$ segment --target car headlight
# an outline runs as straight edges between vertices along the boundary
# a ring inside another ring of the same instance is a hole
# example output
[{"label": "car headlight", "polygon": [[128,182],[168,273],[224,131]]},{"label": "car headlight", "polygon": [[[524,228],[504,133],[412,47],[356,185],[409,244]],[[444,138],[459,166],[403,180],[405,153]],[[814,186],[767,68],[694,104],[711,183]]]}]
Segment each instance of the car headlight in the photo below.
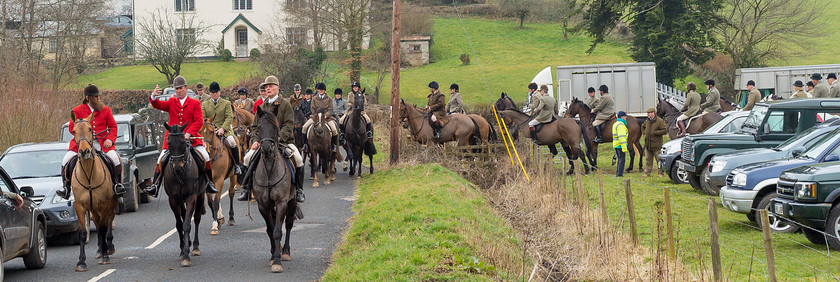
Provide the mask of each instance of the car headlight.
[{"label": "car headlight", "polygon": [[56,194],[53,198],[51,202],[53,204],[57,204],[70,202],[74,200],[74,195],[71,194],[68,200],[61,197]]},{"label": "car headlight", "polygon": [[736,172],[733,177],[732,183],[732,187],[733,186],[743,187],[746,186],[747,179],[747,175],[743,173],[739,172]]},{"label": "car headlight", "polygon": [[710,163],[710,172],[718,172],[722,171],[725,166],[727,165],[727,161],[723,160],[712,160]]},{"label": "car headlight", "polygon": [[681,151],[681,147],[679,146],[682,144],[677,143],[677,144],[670,146],[663,146],[661,150],[661,153],[664,154],[673,154]]},{"label": "car headlight", "polygon": [[794,185],[794,200],[803,199],[816,199],[816,183],[812,182],[796,182]]}]

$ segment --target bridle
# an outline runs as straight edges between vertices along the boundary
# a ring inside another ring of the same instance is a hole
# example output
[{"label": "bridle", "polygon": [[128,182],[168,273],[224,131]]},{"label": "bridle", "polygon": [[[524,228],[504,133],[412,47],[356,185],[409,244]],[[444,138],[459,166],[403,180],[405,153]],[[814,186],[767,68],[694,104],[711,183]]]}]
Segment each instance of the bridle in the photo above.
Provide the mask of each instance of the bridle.
[{"label": "bridle", "polygon": [[[81,182],[78,175],[73,173],[75,179],[77,183],[81,185],[85,188],[91,193],[92,190],[102,186],[105,183],[106,177],[104,177],[101,183],[95,186],[91,185],[92,178],[94,169],[96,164],[91,165],[89,169],[86,169],[83,162],[80,162],[79,165],[87,181],[87,185]],[[78,145],[82,140],[89,145],[89,149],[91,153],[91,159],[95,159],[93,141],[89,139],[85,136],[80,136],[74,135],[74,140]],[[89,129],[94,139],[97,134],[93,132],[92,124],[90,126],[90,122],[84,119],[80,119],[75,122],[76,125],[82,123],[86,123],[89,125]],[[107,129],[100,132],[100,133],[109,131]],[[81,156],[79,157],[82,159],[86,159]]]},{"label": "bridle", "polygon": [[[184,167],[183,171],[185,172],[190,169],[193,161],[190,153],[189,152],[189,141],[187,139],[185,149],[183,153],[179,155],[170,154],[171,161],[169,167],[170,172],[175,176],[182,176],[175,172],[174,165],[175,161],[179,161]],[[173,136],[183,136],[184,132],[174,133],[169,132],[169,140],[173,140],[170,138]],[[178,180],[179,184],[183,185],[183,177],[174,177]]]},{"label": "bridle", "polygon": [[[259,184],[256,180],[254,183],[258,186],[265,188],[269,188],[275,186],[281,182],[288,172],[287,173],[284,169],[284,173],[278,177],[276,181],[271,181],[273,175],[272,171],[274,170],[275,166],[275,162],[278,152],[278,141],[274,138],[262,138],[260,141],[260,147],[268,146],[267,154],[265,149],[261,149],[260,153],[262,157],[261,160],[263,163],[263,169],[264,173],[268,176],[267,183],[270,183],[266,185]],[[270,168],[266,163],[271,163]],[[269,144],[264,144],[267,142]],[[269,162],[264,161],[268,160]]]},{"label": "bridle", "polygon": [[[218,128],[212,123],[208,122],[204,122],[204,125],[208,125],[212,128],[210,133],[213,137],[204,139],[208,145],[209,149],[213,151],[213,155],[211,158],[211,162],[216,160],[221,157],[220,153],[222,150],[224,145],[224,141],[221,137],[217,136],[215,132]],[[216,140],[220,140],[218,146],[214,146]]]},{"label": "bridle", "polygon": [[400,121],[402,127],[408,129],[413,136],[417,136],[422,130],[425,127],[426,123],[422,121],[419,129],[415,132],[411,132],[413,131],[410,126],[410,122],[416,119],[425,118],[425,115],[420,115],[413,117],[409,117],[408,110],[408,106],[403,103],[401,105],[400,114],[402,117]]}]

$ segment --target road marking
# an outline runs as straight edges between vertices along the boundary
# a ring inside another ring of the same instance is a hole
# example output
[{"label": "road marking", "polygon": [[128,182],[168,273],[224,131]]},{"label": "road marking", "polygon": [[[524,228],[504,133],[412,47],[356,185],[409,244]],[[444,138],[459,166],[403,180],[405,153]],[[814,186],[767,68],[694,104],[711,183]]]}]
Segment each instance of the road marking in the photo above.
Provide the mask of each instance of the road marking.
[{"label": "road marking", "polygon": [[[326,224],[318,223],[295,223],[294,228],[293,226],[292,231],[297,231],[310,228],[322,226]],[[244,233],[265,233],[266,231],[266,227],[261,227],[253,229],[241,231]],[[283,230],[285,231],[285,227]]]},{"label": "road marking", "polygon": [[115,270],[117,269],[108,269],[101,273],[101,274],[94,277],[87,281],[90,282],[94,282],[98,281],[103,278],[116,271]]},{"label": "road marking", "polygon": [[[148,246],[144,248],[147,249],[152,249],[159,245],[160,244],[166,239],[171,236],[177,231],[175,227],[160,237],[151,244]],[[227,191],[222,194],[221,198],[227,197],[228,193]]]}]

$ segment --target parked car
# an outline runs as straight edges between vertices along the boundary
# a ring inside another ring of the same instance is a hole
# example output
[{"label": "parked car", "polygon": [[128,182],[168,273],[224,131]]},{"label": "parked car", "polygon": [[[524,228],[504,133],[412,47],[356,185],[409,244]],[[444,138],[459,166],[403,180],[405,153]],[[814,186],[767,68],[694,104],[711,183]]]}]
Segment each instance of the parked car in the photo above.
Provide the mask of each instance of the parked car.
[{"label": "parked car", "polygon": [[746,164],[779,159],[795,157],[807,149],[822,137],[831,132],[840,126],[840,119],[833,119],[830,121],[824,122],[800,133],[789,139],[783,143],[771,148],[764,148],[746,149],[715,155],[709,163],[706,170],[701,175],[701,186],[708,194],[718,196],[721,188],[726,184],[726,176],[736,167]]},{"label": "parked car", "polygon": [[68,149],[68,142],[55,142],[51,143],[29,143],[16,145],[9,148],[0,156],[0,164],[15,183],[21,187],[25,186],[32,187],[34,193],[29,197],[44,213],[47,219],[47,238],[70,233],[71,243],[78,243],[78,236],[72,236],[79,228],[75,211],[72,203],[74,199],[73,195],[68,201],[56,195],[56,191],[62,187],[63,183],[61,176],[61,166],[62,160]]},{"label": "parked car", "polygon": [[46,238],[46,217],[31,198],[33,194],[33,188],[26,186],[18,188],[2,167],[0,165],[0,191],[18,194],[23,200],[22,206],[18,207],[16,200],[0,197],[0,235],[0,272],[0,279],[4,276],[3,263],[18,257],[23,257],[24,265],[30,269],[40,269],[44,267],[47,261]]},{"label": "parked car", "polygon": [[[118,135],[115,144],[116,149],[121,157],[123,165],[123,185],[127,189],[120,206],[122,211],[134,212],[139,209],[139,204],[149,202],[149,196],[141,191],[146,185],[150,185],[159,153],[156,139],[163,139],[156,129],[157,125],[142,118],[137,114],[122,114],[114,116],[117,124]],[[73,135],[68,130],[69,123],[65,123],[61,129],[61,140],[67,142],[73,139]]]},{"label": "parked car", "polygon": [[787,100],[757,103],[745,121],[739,133],[710,135],[706,134],[691,135],[684,138],[682,142],[682,155],[677,164],[687,172],[689,183],[696,189],[702,189],[700,182],[700,175],[706,168],[712,157],[718,154],[749,148],[768,148],[776,146],[800,132],[812,127],[816,124],[835,117],[829,113],[840,112],[840,100],[834,99],[792,99]]},{"label": "parked car", "polygon": [[[773,214],[781,216],[798,223],[816,229],[802,228],[803,233],[808,240],[813,243],[823,245],[828,242],[832,249],[840,250],[840,210],[838,201],[840,197],[840,163],[834,162],[802,166],[784,171],[779,177],[776,193],[779,196],[773,199],[768,210]],[[823,231],[830,236],[825,236],[822,232]]]},{"label": "parked car", "polygon": [[[772,199],[778,196],[776,192],[780,174],[786,170],[797,167],[807,165],[840,161],[840,128],[836,128],[815,142],[806,150],[794,158],[787,158],[769,161],[753,163],[737,167],[731,171],[726,180],[726,186],[721,188],[721,201],[724,207],[732,211],[746,214],[749,219],[759,224],[758,217],[758,210],[768,208]],[[770,220],[771,230],[782,233],[796,232],[797,227],[771,216]]]},{"label": "parked car", "polygon": [[[668,174],[672,181],[677,184],[683,184],[687,183],[687,173],[676,165],[677,161],[681,158],[681,142],[683,138],[679,138],[669,141],[664,144],[658,157],[658,167]],[[738,132],[750,112],[738,111],[721,112],[723,119],[704,130],[701,134],[712,134],[731,133]]]}]

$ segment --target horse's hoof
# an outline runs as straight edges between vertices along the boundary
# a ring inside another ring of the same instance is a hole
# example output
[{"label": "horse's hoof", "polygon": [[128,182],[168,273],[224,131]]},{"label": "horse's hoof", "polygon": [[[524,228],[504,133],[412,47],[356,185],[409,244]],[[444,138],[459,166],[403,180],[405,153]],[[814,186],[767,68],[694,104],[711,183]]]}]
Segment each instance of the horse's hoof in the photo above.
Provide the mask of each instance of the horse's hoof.
[{"label": "horse's hoof", "polygon": [[108,253],[109,256],[114,254],[115,253],[115,249],[109,249],[107,253]]},{"label": "horse's hoof", "polygon": [[314,180],[314,178],[315,177],[311,176],[310,175],[309,180]]},{"label": "horse's hoof", "polygon": [[108,257],[105,257],[101,258],[98,264],[103,265],[111,264],[110,263],[110,258]]},{"label": "horse's hoof", "polygon": [[271,272],[274,273],[279,273],[283,272],[283,268],[282,265],[278,264],[275,264],[271,266]]},{"label": "horse's hoof", "polygon": [[95,259],[98,259],[102,257],[102,253],[101,252],[97,252],[95,256]]},{"label": "horse's hoof", "polygon": [[317,183],[313,183],[312,188],[318,188],[319,186],[319,184]]},{"label": "horse's hoof", "polygon": [[210,235],[218,235],[219,233],[218,229],[214,229],[216,228],[212,229],[211,230],[209,234]]},{"label": "horse's hoof", "polygon": [[291,260],[290,255],[291,254],[282,254],[281,257],[281,261],[289,261]]},{"label": "horse's hoof", "polygon": [[336,178],[335,174],[333,173],[330,177],[329,179],[332,181],[334,181]]},{"label": "horse's hoof", "polygon": [[274,265],[274,259],[271,259],[269,263],[269,267],[270,266]]},{"label": "horse's hoof", "polygon": [[326,185],[330,185],[331,183],[332,182],[328,179],[326,180],[325,180],[324,184]]},{"label": "horse's hoof", "polygon": [[80,263],[74,268],[75,272],[84,272],[88,270],[86,264],[84,263]]},{"label": "horse's hoof", "polygon": [[183,259],[182,261],[181,259],[180,266],[183,267],[190,267],[191,265],[191,261],[187,259]]},{"label": "horse's hoof", "polygon": [[228,223],[229,226],[235,226],[236,224],[234,219],[231,219]]},{"label": "horse's hoof", "polygon": [[219,225],[223,225],[225,223],[225,219],[224,218],[220,218],[218,221]]},{"label": "horse's hoof", "polygon": [[349,168],[345,167],[344,166],[343,171],[347,172],[345,171],[348,171],[348,169]]},{"label": "horse's hoof", "polygon": [[199,256],[201,255],[201,251],[198,249],[193,249],[191,253],[191,256]]}]

